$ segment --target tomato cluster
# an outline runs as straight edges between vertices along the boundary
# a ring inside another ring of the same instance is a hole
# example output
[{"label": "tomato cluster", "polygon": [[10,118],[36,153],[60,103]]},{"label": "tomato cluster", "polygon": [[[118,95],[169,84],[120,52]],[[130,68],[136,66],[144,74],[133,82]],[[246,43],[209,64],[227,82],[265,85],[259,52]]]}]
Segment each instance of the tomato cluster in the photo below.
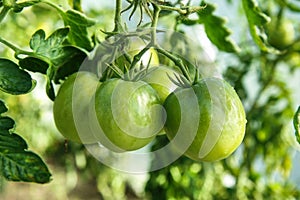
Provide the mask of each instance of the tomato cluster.
[{"label": "tomato cluster", "polygon": [[231,154],[241,143],[244,137],[246,120],[242,103],[233,88],[223,80],[218,78],[210,78],[202,79],[190,87],[179,87],[170,79],[175,79],[177,72],[168,67],[154,67],[140,80],[136,81],[126,80],[119,78],[112,78],[100,83],[94,74],[87,72],[79,72],[72,75],[62,84],[54,102],[54,117],[57,128],[65,138],[85,144],[99,142],[108,149],[117,152],[130,151],[140,149],[154,140],[157,135],[165,132],[171,143],[175,136],[182,137],[179,143],[173,143],[176,150],[195,160],[206,161],[213,161],[225,158]]}]

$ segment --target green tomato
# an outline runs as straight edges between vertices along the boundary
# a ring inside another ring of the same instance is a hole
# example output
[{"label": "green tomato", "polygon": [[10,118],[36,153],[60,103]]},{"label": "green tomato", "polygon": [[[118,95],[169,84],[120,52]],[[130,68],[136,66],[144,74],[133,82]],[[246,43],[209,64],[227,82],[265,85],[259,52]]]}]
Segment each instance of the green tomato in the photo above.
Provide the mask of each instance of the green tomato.
[{"label": "green tomato", "polygon": [[[153,48],[150,48],[149,50],[144,53],[140,60],[138,64],[139,66],[142,62],[145,67],[149,62],[150,60],[150,66],[159,66],[159,59],[157,51]],[[146,45],[146,43],[142,40],[139,38],[134,38],[130,43],[129,48],[127,53],[133,57],[134,56],[140,52]]]},{"label": "green tomato", "polygon": [[170,77],[174,79],[176,79],[176,76],[174,75],[179,74],[174,70],[173,69],[166,67],[161,66],[157,67],[154,67],[150,68],[148,73],[144,76],[142,80],[150,84],[157,92],[160,98],[162,103],[164,102],[168,95],[174,91],[177,87],[171,80]]},{"label": "green tomato", "polygon": [[[143,147],[151,142],[162,128],[163,126],[163,108],[160,102],[160,100],[155,90],[148,84],[142,81],[133,82],[115,78],[106,81],[98,88],[95,95],[94,106],[89,112],[94,111],[97,121],[92,122],[94,134],[98,139],[102,145],[115,152],[136,150]],[[92,114],[90,119],[94,119]]]},{"label": "green tomato", "polygon": [[[169,139],[171,140],[175,137],[180,137],[175,134],[184,134],[183,138],[179,143],[175,144],[176,149],[180,151],[193,160],[202,161],[216,161],[227,157],[234,152],[241,143],[244,137],[246,122],[245,113],[241,101],[233,88],[228,83],[221,79],[215,78],[207,78],[201,80],[190,88],[177,88],[166,100],[164,106],[167,113],[167,118],[165,126],[165,130]],[[190,140],[186,142],[183,140]]]},{"label": "green tomato", "polygon": [[268,39],[269,43],[276,48],[280,50],[282,50],[286,48],[294,42],[295,38],[295,31],[293,23],[290,20],[286,19],[281,19],[280,23],[279,21],[279,24],[277,20],[272,20],[270,24],[268,25],[267,30],[269,36]]},{"label": "green tomato", "polygon": [[88,72],[79,72],[71,75],[67,79],[61,86],[55,99],[53,107],[53,112],[55,123],[57,128],[63,136],[67,139],[80,143],[86,144],[91,143],[95,143],[96,141],[89,126],[88,114],[90,101],[92,98],[100,82],[98,80],[95,74]]}]

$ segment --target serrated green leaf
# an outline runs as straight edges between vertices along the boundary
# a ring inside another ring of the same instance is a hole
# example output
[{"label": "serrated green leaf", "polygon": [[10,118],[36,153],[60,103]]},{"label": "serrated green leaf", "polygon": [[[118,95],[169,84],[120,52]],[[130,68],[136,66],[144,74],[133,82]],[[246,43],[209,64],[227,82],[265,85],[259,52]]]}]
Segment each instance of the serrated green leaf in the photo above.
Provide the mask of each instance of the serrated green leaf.
[{"label": "serrated green leaf", "polygon": [[299,106],[297,111],[296,112],[294,116],[293,122],[295,130],[296,140],[297,138],[298,143],[300,143],[300,106]]},{"label": "serrated green leaf", "polygon": [[20,69],[18,65],[11,61],[7,59],[0,59],[0,89],[5,92],[8,93],[15,95],[23,94],[27,93],[32,90],[33,86],[34,88],[34,83],[29,74],[23,70]]},{"label": "serrated green leaf", "polygon": [[50,181],[51,174],[50,174],[48,169],[39,156],[38,156],[32,152],[28,151],[22,151],[24,152],[12,153],[4,153],[0,152],[0,167],[2,176],[6,178],[7,180],[12,181],[37,182],[35,183],[46,183]]},{"label": "serrated green leaf", "polygon": [[24,140],[19,135],[15,134],[11,134],[6,131],[0,131],[0,174],[5,178],[10,181],[20,181],[29,182],[46,183],[50,181],[51,175],[47,167],[38,155],[34,154],[33,152],[27,151],[28,146]]},{"label": "serrated green leaf", "polygon": [[[69,28],[57,29],[54,33],[53,33],[45,40],[45,32],[42,30],[37,31],[32,37],[30,44],[31,49],[37,54],[37,57],[27,57],[21,60],[20,61],[20,66],[25,69],[35,72],[39,72],[47,75],[49,64],[53,67],[53,76],[49,79],[54,81],[56,84],[58,81],[75,72],[78,71],[81,64],[86,57],[86,53],[80,49],[73,46],[68,45],[64,45],[63,43],[67,37],[69,32]],[[49,82],[47,89],[48,92],[51,92],[48,94],[52,94],[50,84]],[[40,58],[41,56],[46,59],[42,60]],[[43,60],[48,60],[48,63],[47,63]]]},{"label": "serrated green leaf", "polygon": [[1,99],[0,101],[0,115],[8,111],[8,109],[5,104]]},{"label": "serrated green leaf", "polygon": [[211,5],[213,4],[208,4],[204,2],[202,2],[201,6],[207,6],[202,10],[198,12],[199,19],[198,23],[204,24],[206,34],[213,44],[217,46],[220,50],[228,52],[236,52],[240,51],[240,50],[236,43],[229,37],[231,33],[229,29],[224,25],[226,21],[222,18],[213,14],[215,10],[215,6]]},{"label": "serrated green leaf", "polygon": [[[13,119],[9,117],[5,116],[0,116],[0,175],[6,179],[10,181],[22,181],[27,182],[46,183],[50,181],[51,175],[47,167],[40,157],[34,153],[27,150],[28,146],[24,139],[18,135],[14,133],[10,133],[9,130],[13,128],[15,124]],[[3,101],[0,100],[0,113],[6,112],[7,109]]]},{"label": "serrated green leaf", "polygon": [[79,12],[75,10],[69,10],[61,14],[64,22],[65,26],[70,26],[71,31],[68,38],[70,43],[77,46],[87,50],[87,51],[91,51],[92,50],[94,45],[93,46],[92,40],[88,33],[87,29],[95,24],[95,21],[86,17],[86,16]]},{"label": "serrated green leaf", "polygon": [[23,139],[23,138],[18,135],[13,133],[11,134],[6,131],[2,131],[1,129],[0,134],[0,153],[7,152],[13,153],[14,152],[21,152],[28,148],[28,147],[26,143]]},{"label": "serrated green leaf", "polygon": [[270,19],[267,15],[262,12],[258,6],[257,2],[254,0],[243,0],[243,4],[246,14],[247,17],[249,21],[253,24],[257,26],[262,26],[270,21]]},{"label": "serrated green leaf", "polygon": [[271,20],[267,15],[262,12],[258,6],[257,2],[254,0],[244,0],[242,2],[243,4],[243,8],[247,17],[248,22],[251,35],[256,44],[259,46],[262,51],[273,53],[278,53],[278,50],[268,45],[267,44],[266,39],[266,35],[262,28],[260,28]]},{"label": "serrated green leaf", "polygon": [[69,32],[69,28],[60,28],[62,29],[58,29],[54,32],[46,39],[45,38],[45,34],[44,30],[39,30],[33,34],[33,35],[30,41],[30,48],[36,53],[51,59],[51,58],[56,57],[61,53],[62,44],[67,37],[67,36]]},{"label": "serrated green leaf", "polygon": [[68,75],[73,74],[73,73],[78,71],[81,66],[82,62],[84,61],[87,56],[86,53],[77,48],[71,46],[67,46],[63,48],[63,53],[54,61],[58,63],[59,63],[58,68],[56,71],[54,78],[54,82],[57,83],[58,83],[59,80],[65,79]]},{"label": "serrated green leaf", "polygon": [[29,44],[31,49],[34,51],[38,51],[37,50],[41,44],[42,45],[44,43],[46,35],[44,31],[45,30],[39,29],[41,30],[36,31],[32,36]]},{"label": "serrated green leaf", "polygon": [[19,60],[19,64],[21,68],[34,72],[38,72],[43,74],[47,74],[46,73],[48,67],[48,64],[45,62],[39,59],[32,57],[26,57],[26,58]]},{"label": "serrated green leaf", "polygon": [[[52,57],[52,60],[55,68],[57,68],[57,69],[71,62],[74,66],[78,64],[80,65],[83,60],[82,59],[86,58],[87,55],[84,52],[77,48],[72,46],[65,46],[60,49],[58,54],[54,57]],[[76,63],[77,59],[77,56],[81,56],[80,57],[81,62],[80,63]]]},{"label": "serrated green leaf", "polygon": [[14,128],[15,123],[14,120],[9,117],[5,117],[7,116],[3,117],[0,117],[0,131],[4,130],[8,130]]}]

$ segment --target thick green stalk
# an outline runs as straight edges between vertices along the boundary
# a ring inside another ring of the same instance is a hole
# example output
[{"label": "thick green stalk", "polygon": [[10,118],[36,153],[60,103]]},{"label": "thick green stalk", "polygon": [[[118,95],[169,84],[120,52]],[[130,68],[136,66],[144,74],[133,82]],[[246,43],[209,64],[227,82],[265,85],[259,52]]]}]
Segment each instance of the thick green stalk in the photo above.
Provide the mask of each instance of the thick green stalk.
[{"label": "thick green stalk", "polygon": [[121,17],[122,5],[122,0],[116,0],[116,5],[115,12],[114,25],[115,23],[114,31],[112,32],[117,32],[117,33],[121,31],[122,29],[121,23],[122,23]]},{"label": "thick green stalk", "polygon": [[10,9],[9,7],[3,7],[0,13],[0,24],[2,22],[5,17],[8,13]]}]

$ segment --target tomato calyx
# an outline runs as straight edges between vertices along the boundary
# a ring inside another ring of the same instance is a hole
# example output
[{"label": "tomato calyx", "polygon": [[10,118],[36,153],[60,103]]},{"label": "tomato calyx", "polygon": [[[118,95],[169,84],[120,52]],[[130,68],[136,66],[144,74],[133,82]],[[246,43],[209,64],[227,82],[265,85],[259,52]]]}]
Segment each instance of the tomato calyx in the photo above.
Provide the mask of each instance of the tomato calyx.
[{"label": "tomato calyx", "polygon": [[[194,69],[195,69],[194,74],[191,73],[185,76],[181,74],[176,74],[174,73],[175,78],[172,77],[168,74],[169,79],[176,85],[179,87],[184,88],[189,88],[194,85],[198,83],[202,78],[200,74],[199,69],[197,65],[193,65]],[[184,66],[186,71],[189,71],[188,67],[185,64]]]}]

